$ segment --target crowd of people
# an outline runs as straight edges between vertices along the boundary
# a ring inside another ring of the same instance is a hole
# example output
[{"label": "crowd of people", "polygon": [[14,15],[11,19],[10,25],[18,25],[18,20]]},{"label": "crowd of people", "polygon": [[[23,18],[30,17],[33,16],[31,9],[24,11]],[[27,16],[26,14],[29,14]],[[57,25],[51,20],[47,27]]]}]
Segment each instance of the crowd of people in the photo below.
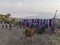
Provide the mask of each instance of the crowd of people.
[{"label": "crowd of people", "polygon": [[[29,27],[27,28],[34,29],[32,28],[39,30],[40,34],[42,31],[43,33],[45,29],[50,27],[50,32],[53,33],[54,33],[55,29],[57,28],[56,21],[52,19],[47,19],[49,20],[45,19],[47,20],[42,19],[38,20],[40,19],[35,20],[37,19],[32,20],[34,19],[27,20],[29,19],[24,19],[20,21],[20,27],[25,27],[23,28]],[[55,21],[55,22],[54,23],[54,21]]]},{"label": "crowd of people", "polygon": [[[51,33],[55,33],[54,32],[57,27],[57,22],[56,24],[57,21],[52,20],[54,19],[47,19],[49,20],[45,19],[29,19],[31,20],[27,19],[24,19],[20,21],[16,24],[18,25],[14,25],[20,27],[18,28],[23,28],[21,27],[26,28],[33,29],[34,28],[35,29],[40,33],[44,32],[46,28],[47,28],[51,27],[50,28]],[[13,23],[9,22],[10,23],[6,23],[2,22],[1,25],[2,28],[6,28],[11,30],[11,28],[12,30],[14,26]]]},{"label": "crowd of people", "polygon": [[11,30],[12,28],[13,30],[13,23],[6,23],[2,22],[1,25],[2,28],[6,28]]}]

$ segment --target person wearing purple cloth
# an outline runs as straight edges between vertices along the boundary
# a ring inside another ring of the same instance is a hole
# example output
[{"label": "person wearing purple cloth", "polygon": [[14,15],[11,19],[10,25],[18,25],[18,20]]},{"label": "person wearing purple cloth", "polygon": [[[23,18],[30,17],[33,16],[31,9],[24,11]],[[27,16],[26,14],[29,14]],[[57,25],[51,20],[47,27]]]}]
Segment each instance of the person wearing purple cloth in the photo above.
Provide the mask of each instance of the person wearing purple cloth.
[{"label": "person wearing purple cloth", "polygon": [[51,34],[55,32],[55,28],[56,28],[54,24],[55,23],[53,19],[51,19],[51,25],[50,23],[51,29],[51,33],[50,31]]}]

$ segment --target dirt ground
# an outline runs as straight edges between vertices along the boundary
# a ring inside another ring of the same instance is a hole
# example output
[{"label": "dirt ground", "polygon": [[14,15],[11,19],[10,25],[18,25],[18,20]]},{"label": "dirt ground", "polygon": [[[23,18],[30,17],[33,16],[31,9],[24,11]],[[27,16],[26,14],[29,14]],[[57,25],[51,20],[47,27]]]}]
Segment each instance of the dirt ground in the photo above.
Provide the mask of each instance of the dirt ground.
[{"label": "dirt ground", "polygon": [[33,39],[32,40],[34,41],[30,42],[32,41],[28,41],[26,44],[23,42],[27,40],[24,40],[26,39],[20,40],[23,33],[24,29],[19,29],[15,28],[11,30],[7,29],[0,29],[0,45],[56,45],[60,45],[60,36],[59,35],[51,34],[44,34],[34,35]]}]

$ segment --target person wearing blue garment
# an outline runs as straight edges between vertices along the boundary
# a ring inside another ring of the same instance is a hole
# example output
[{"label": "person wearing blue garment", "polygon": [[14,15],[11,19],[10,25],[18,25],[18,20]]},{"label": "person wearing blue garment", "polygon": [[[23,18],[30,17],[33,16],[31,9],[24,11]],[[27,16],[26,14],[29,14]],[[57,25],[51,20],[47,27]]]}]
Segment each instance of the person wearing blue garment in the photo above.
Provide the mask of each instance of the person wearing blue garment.
[{"label": "person wearing blue garment", "polygon": [[48,27],[48,20],[46,20],[45,25],[47,29]]},{"label": "person wearing blue garment", "polygon": [[39,27],[39,19],[37,19],[37,24]]},{"label": "person wearing blue garment", "polygon": [[49,19],[49,27],[53,26],[51,25],[52,23],[52,19]]},{"label": "person wearing blue garment", "polygon": [[22,25],[21,21],[20,20],[19,25],[20,29]]},{"label": "person wearing blue garment", "polygon": [[35,28],[34,23],[31,24],[31,29]]},{"label": "person wearing blue garment", "polygon": [[24,22],[22,20],[21,22],[21,26],[23,27],[24,26]]},{"label": "person wearing blue garment", "polygon": [[25,26],[24,25],[24,20],[21,20],[21,27]]},{"label": "person wearing blue garment", "polygon": [[10,21],[9,26],[9,30],[13,29],[12,28],[12,23]]},{"label": "person wearing blue garment", "polygon": [[24,26],[25,20],[23,18],[22,23],[23,28]]},{"label": "person wearing blue garment", "polygon": [[52,33],[50,34],[54,33],[55,30],[54,21],[52,18],[50,21],[51,25],[50,23],[51,31],[50,33]]},{"label": "person wearing blue garment", "polygon": [[28,20],[29,26],[30,29],[31,27],[31,19]]},{"label": "person wearing blue garment", "polygon": [[36,28],[38,35],[40,32],[40,27],[37,23],[35,27]]},{"label": "person wearing blue garment", "polygon": [[8,28],[7,23],[6,23],[5,27]]},{"label": "person wearing blue garment", "polygon": [[[43,18],[41,21],[40,29],[40,33],[43,33],[45,30],[45,20]],[[42,23],[42,21],[43,21],[43,22]]]},{"label": "person wearing blue garment", "polygon": [[49,19],[49,26],[51,29],[50,33],[52,33],[52,28],[53,30],[52,25],[52,19]]},{"label": "person wearing blue garment", "polygon": [[35,27],[34,23],[34,19],[32,19],[31,29],[33,29]]},{"label": "person wearing blue garment", "polygon": [[54,25],[52,28],[51,26],[51,34],[54,33],[55,29]]},{"label": "person wearing blue garment", "polygon": [[42,19],[39,20],[40,24],[39,29],[38,28],[39,33],[42,33],[43,32],[42,25]]},{"label": "person wearing blue garment", "polygon": [[27,20],[27,26],[29,29],[29,22]]},{"label": "person wearing blue garment", "polygon": [[42,29],[43,33],[44,32],[46,27],[45,26],[45,20],[43,20]]},{"label": "person wearing blue garment", "polygon": [[31,23],[30,19],[28,19],[27,24],[27,25],[29,29],[31,24],[30,21]]},{"label": "person wearing blue garment", "polygon": [[45,24],[45,18],[43,21],[43,24]]}]

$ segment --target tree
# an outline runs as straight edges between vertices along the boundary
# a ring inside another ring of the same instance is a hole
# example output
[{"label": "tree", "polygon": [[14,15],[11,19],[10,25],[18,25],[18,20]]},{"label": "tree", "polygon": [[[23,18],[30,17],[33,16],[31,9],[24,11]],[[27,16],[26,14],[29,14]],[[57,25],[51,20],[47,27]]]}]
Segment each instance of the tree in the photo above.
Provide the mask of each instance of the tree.
[{"label": "tree", "polygon": [[9,12],[7,15],[8,19],[11,15]]}]

